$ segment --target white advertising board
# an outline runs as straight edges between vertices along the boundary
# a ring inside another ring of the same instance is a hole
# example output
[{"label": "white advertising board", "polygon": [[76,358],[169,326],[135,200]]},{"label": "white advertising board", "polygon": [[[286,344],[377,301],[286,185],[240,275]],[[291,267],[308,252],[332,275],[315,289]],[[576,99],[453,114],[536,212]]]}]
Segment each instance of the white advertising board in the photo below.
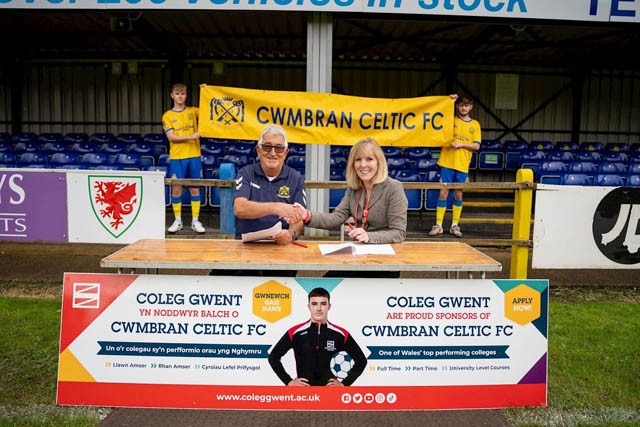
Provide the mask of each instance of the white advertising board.
[{"label": "white advertising board", "polygon": [[132,243],[142,238],[163,239],[165,234],[164,173],[155,171],[144,172],[134,171],[80,171],[67,172],[67,203],[69,227],[69,242],[102,243]]},{"label": "white advertising board", "polygon": [[535,219],[533,239],[534,243],[532,268],[594,268],[639,269],[640,265],[640,188],[618,187],[558,186],[538,184],[536,192]]}]

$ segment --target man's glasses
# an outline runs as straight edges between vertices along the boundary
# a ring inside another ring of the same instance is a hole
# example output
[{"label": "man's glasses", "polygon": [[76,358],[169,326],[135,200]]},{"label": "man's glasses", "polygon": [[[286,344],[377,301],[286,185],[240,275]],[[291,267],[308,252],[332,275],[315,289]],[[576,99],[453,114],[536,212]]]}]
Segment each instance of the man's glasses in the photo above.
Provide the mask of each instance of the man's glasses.
[{"label": "man's glasses", "polygon": [[283,145],[273,145],[269,143],[265,143],[260,146],[262,150],[268,153],[269,152],[273,149],[274,149],[276,153],[280,154],[283,153],[286,147]]}]

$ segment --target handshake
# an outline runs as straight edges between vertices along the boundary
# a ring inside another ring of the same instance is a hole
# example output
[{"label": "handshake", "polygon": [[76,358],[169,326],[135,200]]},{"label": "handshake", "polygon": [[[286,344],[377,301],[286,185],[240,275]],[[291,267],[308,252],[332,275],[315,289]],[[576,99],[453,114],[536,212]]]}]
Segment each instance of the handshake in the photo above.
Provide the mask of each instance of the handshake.
[{"label": "handshake", "polygon": [[310,218],[311,214],[310,211],[300,204],[296,202],[292,205],[283,203],[280,210],[278,214],[280,218],[285,220],[289,224],[294,224],[302,221],[306,223]]}]

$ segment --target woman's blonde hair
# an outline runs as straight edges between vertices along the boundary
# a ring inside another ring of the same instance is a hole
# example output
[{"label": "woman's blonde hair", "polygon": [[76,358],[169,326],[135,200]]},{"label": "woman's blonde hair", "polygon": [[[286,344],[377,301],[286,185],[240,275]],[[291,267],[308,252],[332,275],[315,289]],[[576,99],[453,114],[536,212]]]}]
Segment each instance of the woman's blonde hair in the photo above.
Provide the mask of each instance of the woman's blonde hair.
[{"label": "woman's blonde hair", "polygon": [[377,170],[375,175],[373,178],[373,184],[378,184],[383,182],[388,176],[388,168],[385,156],[377,141],[372,138],[367,137],[359,141],[352,147],[350,151],[346,169],[346,181],[349,187],[356,189],[360,188],[363,184],[361,180],[358,176],[355,167],[355,162],[356,158],[364,156],[365,153],[370,150],[377,160]]}]

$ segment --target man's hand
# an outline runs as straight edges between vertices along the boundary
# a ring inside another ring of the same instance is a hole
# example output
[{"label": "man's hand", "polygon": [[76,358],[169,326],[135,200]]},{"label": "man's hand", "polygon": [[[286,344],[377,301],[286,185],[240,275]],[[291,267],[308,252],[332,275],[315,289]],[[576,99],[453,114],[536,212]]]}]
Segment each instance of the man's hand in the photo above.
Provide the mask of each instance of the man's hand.
[{"label": "man's hand", "polygon": [[191,135],[193,140],[196,140],[200,138],[200,134],[196,132],[197,133],[195,133]]},{"label": "man's hand", "polygon": [[290,381],[287,385],[290,386],[309,386],[308,381],[307,379],[303,378],[294,378],[294,379]]},{"label": "man's hand", "polygon": [[303,206],[297,202],[296,202],[292,205],[299,209],[303,219],[305,218],[307,213],[307,209]]},{"label": "man's hand", "polygon": [[455,101],[456,99],[457,101],[458,95],[458,94],[450,94],[449,97]]},{"label": "man's hand", "polygon": [[278,216],[283,219],[289,224],[294,224],[299,222],[303,220],[304,215],[300,209],[294,205],[284,203],[280,203],[278,207]]},{"label": "man's hand", "polygon": [[276,244],[283,245],[287,245],[293,242],[293,236],[290,230],[282,230],[278,233],[270,238],[275,241]]},{"label": "man's hand", "polygon": [[356,228],[352,230],[351,230],[348,235],[353,238],[362,243],[368,243],[369,241],[369,237],[367,232],[362,228]]},{"label": "man's hand", "polygon": [[451,147],[454,148],[461,148],[465,145],[462,143],[457,141],[453,141],[455,142],[451,143]]},{"label": "man's hand", "polygon": [[336,378],[332,378],[328,381],[327,386],[344,386],[344,384],[337,379]]}]

